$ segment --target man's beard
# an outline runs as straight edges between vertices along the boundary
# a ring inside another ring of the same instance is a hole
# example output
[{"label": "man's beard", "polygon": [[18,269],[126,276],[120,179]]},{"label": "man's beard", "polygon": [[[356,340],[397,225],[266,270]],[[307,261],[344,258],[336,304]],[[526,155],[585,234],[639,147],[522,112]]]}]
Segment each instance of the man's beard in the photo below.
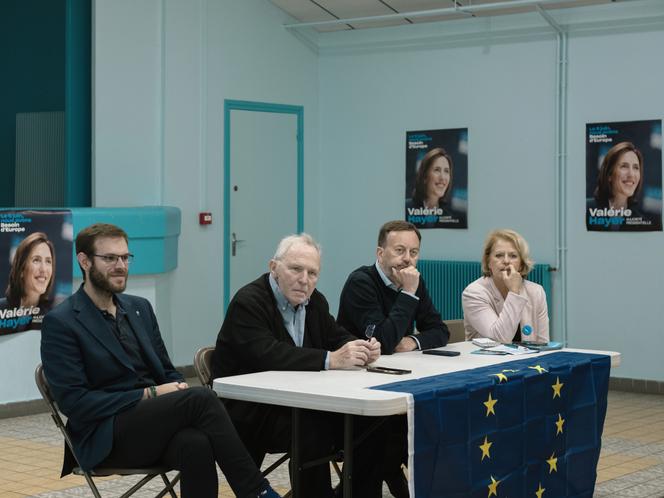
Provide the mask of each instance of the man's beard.
[{"label": "man's beard", "polygon": [[[119,293],[125,291],[127,280],[127,272],[126,271],[113,270],[109,276],[105,277],[101,272],[97,270],[95,265],[93,264],[90,269],[89,276],[91,282],[97,290],[110,294]],[[113,284],[109,278],[110,277],[121,275],[125,277],[124,281],[120,284]]]}]

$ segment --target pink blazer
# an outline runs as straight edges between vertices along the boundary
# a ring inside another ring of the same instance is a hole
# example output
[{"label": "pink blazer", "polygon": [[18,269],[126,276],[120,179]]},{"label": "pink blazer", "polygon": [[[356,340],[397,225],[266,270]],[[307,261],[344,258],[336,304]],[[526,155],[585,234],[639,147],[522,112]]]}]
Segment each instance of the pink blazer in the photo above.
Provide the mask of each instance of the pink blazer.
[{"label": "pink blazer", "polygon": [[[512,341],[520,323],[522,334],[522,341],[549,342],[549,323],[546,296],[543,287],[525,279],[519,295],[510,291],[504,300],[491,277],[481,277],[466,287],[462,295],[462,303],[464,314],[464,324],[466,341],[476,337],[487,337],[503,343],[508,343]],[[522,332],[527,325],[533,329],[531,335],[526,335]]]}]

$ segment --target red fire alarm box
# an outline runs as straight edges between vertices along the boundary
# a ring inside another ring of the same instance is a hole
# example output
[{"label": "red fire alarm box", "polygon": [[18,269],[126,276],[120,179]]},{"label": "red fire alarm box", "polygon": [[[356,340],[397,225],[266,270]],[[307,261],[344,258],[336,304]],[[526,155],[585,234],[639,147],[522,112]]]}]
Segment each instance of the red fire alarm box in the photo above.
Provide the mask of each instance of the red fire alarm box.
[{"label": "red fire alarm box", "polygon": [[208,212],[200,212],[199,215],[199,224],[202,225],[208,225],[212,223],[212,213]]}]

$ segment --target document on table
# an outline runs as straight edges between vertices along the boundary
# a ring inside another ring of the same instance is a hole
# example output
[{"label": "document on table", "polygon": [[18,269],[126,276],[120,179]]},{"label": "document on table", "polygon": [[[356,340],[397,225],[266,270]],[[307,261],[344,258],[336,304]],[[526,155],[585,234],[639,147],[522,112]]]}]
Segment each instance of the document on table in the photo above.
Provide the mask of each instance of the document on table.
[{"label": "document on table", "polygon": [[506,355],[520,355],[536,353],[538,352],[537,350],[513,344],[502,344],[497,346],[487,348],[483,348],[472,352],[472,353],[477,354],[483,354]]}]

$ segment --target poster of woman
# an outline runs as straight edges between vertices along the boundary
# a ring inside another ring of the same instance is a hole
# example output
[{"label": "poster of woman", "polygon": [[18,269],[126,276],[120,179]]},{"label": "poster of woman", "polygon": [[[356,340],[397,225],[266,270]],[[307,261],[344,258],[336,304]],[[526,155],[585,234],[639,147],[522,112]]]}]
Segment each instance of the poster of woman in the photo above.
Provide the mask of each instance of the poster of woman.
[{"label": "poster of woman", "polygon": [[586,124],[586,225],[588,231],[662,231],[662,124],[661,120],[638,121]]},{"label": "poster of woman", "polygon": [[2,210],[0,217],[0,336],[30,330],[40,329],[44,315],[54,306],[72,293],[72,239],[73,230],[70,211],[18,211]]},{"label": "poster of woman", "polygon": [[420,228],[467,228],[468,170],[468,128],[457,129],[412,131],[406,132],[406,172],[405,219]]}]

